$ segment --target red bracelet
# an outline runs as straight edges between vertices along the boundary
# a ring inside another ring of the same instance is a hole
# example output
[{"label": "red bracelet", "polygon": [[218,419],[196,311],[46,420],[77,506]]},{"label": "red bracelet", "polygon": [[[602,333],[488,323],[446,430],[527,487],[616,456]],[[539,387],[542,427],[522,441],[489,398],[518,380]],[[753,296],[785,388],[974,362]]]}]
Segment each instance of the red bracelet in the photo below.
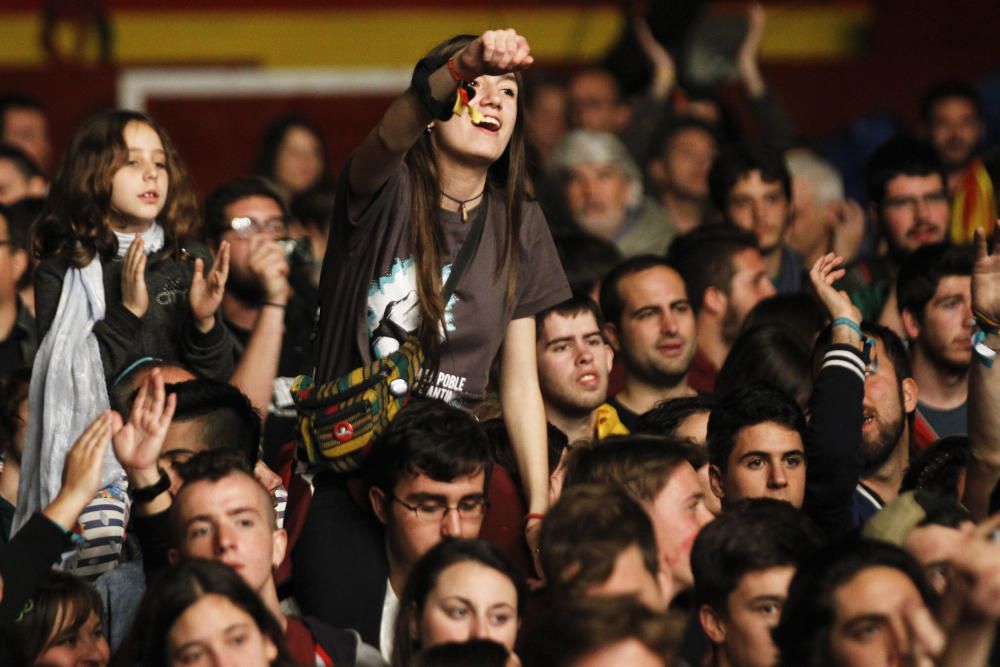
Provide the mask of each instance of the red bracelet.
[{"label": "red bracelet", "polygon": [[524,518],[524,523],[526,527],[529,522],[536,520],[541,521],[544,519],[544,514],[538,513],[527,513]]},{"label": "red bracelet", "polygon": [[452,77],[455,82],[461,84],[464,80],[458,72],[454,57],[450,57],[447,62],[447,66],[448,70]]}]

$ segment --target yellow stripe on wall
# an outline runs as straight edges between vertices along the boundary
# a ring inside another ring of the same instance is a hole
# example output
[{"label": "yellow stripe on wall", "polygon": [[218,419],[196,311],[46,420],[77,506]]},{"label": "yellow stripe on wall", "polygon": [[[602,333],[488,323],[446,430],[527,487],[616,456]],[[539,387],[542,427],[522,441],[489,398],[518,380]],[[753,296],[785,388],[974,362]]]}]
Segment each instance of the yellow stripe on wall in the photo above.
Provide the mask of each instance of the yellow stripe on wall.
[{"label": "yellow stripe on wall", "polygon": [[[271,67],[326,66],[399,66],[409,64],[440,39],[459,32],[479,32],[490,27],[515,27],[529,39],[539,60],[588,61],[603,55],[620,33],[624,19],[614,8],[564,8],[491,11],[487,10],[422,10],[193,12],[119,11],[113,15],[116,57],[120,64],[249,62]],[[869,22],[869,12],[863,8],[777,8],[768,9],[768,29],[761,49],[764,59],[839,58],[857,53],[861,36]],[[0,65],[36,65],[46,62],[39,41],[40,21],[35,13],[0,13]],[[67,25],[59,31],[59,42],[68,45],[73,37]],[[87,52],[97,53],[93,43]]]}]

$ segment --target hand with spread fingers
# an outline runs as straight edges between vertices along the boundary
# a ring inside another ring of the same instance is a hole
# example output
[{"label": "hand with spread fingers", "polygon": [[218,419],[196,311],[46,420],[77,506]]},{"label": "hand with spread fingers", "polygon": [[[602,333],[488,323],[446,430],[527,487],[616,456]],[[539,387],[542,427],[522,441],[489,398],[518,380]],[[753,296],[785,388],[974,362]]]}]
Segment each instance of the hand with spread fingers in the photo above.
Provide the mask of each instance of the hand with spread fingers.
[{"label": "hand with spread fingers", "polygon": [[63,486],[54,501],[43,510],[43,514],[55,523],[68,530],[73,526],[84,509],[95,497],[100,487],[104,459],[112,431],[112,412],[105,411],[92,421],[76,441],[66,456],[63,472]]},{"label": "hand with spread fingers", "polygon": [[113,438],[115,455],[126,470],[131,483],[138,487],[151,486],[159,480],[160,474],[157,461],[176,407],[176,394],[166,395],[165,385],[160,370],[155,367],[145,379],[133,403],[128,422],[123,424],[120,417],[115,413],[115,430]]},{"label": "hand with spread fingers", "polygon": [[205,334],[215,326],[215,314],[222,301],[229,270],[230,247],[228,242],[222,241],[213,259],[213,266],[207,277],[204,274],[204,261],[199,258],[195,260],[194,272],[189,293],[189,303],[191,311],[199,330]]},{"label": "hand with spread fingers", "polygon": [[1000,235],[994,234],[992,241],[992,248],[987,248],[987,240],[982,229],[977,229],[975,233],[975,247],[976,251],[971,284],[972,296],[972,305],[974,314],[985,317],[993,322],[1000,323]]}]

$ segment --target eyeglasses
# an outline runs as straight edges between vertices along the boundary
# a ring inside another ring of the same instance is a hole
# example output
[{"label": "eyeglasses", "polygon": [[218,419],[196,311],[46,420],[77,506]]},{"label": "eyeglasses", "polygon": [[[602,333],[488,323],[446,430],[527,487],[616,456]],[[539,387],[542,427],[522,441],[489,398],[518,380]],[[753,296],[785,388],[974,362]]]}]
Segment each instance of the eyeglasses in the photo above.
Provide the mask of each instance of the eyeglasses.
[{"label": "eyeglasses", "polygon": [[392,494],[393,500],[412,512],[419,521],[430,523],[442,521],[447,515],[449,511],[456,510],[461,520],[470,520],[479,519],[483,517],[489,504],[485,497],[480,496],[461,499],[456,505],[452,506],[433,500],[427,500],[421,501],[414,505],[409,504]]},{"label": "eyeglasses", "polygon": [[283,217],[277,217],[262,221],[258,221],[249,217],[237,217],[230,220],[230,228],[241,238],[264,232],[273,233],[284,236],[287,232],[287,219]]}]

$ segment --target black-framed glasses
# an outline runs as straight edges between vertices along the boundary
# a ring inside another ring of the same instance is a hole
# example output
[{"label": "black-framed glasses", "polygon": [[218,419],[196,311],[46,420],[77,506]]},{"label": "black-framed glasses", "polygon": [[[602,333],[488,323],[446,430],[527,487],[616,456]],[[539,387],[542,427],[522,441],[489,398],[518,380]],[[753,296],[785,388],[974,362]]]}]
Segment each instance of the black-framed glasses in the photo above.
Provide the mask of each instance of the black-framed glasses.
[{"label": "black-framed glasses", "polygon": [[235,217],[230,220],[230,227],[239,237],[248,237],[257,233],[268,232],[284,236],[287,232],[288,224],[288,219],[284,217],[276,217],[261,221],[255,219],[250,217]]},{"label": "black-framed glasses", "polygon": [[413,513],[419,521],[430,523],[442,521],[450,511],[455,510],[462,520],[473,520],[482,518],[488,508],[489,504],[486,498],[482,496],[463,498],[454,506],[435,500],[421,500],[416,505],[411,505],[392,494],[391,499]]}]

